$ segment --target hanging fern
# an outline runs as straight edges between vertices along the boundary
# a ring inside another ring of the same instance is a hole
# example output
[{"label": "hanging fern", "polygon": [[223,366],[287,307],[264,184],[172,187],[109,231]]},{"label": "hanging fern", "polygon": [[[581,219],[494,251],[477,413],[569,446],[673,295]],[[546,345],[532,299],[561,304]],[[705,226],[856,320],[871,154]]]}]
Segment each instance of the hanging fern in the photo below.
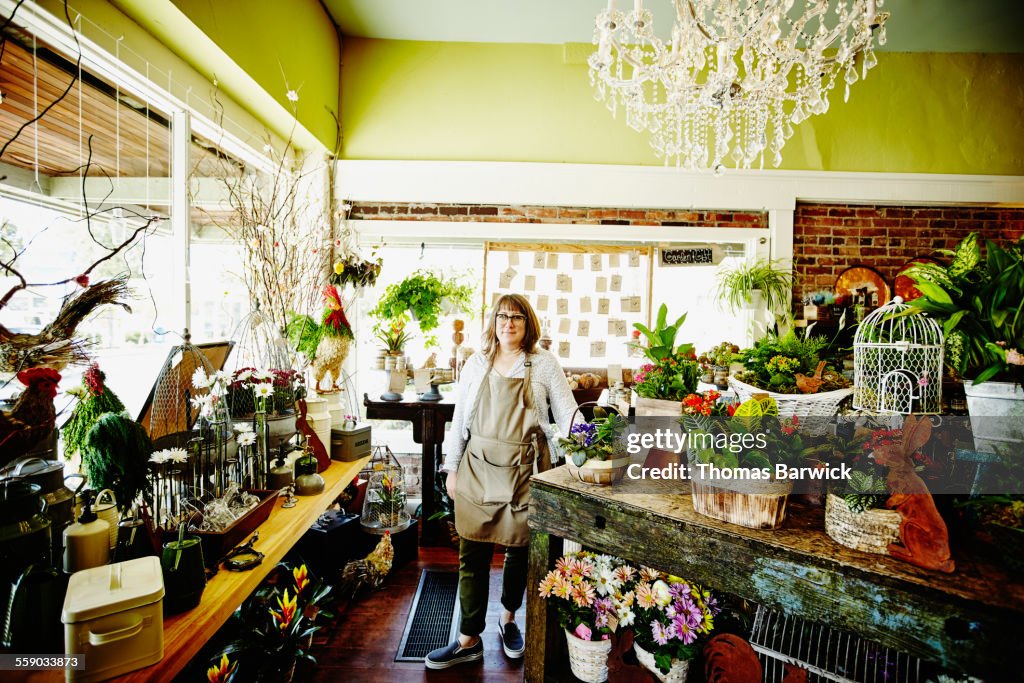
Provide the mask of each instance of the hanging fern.
[{"label": "hanging fern", "polygon": [[148,460],[152,450],[152,445],[148,436],[140,425],[132,420],[126,413],[106,413],[100,417],[86,435],[82,450],[82,463],[92,489],[99,490],[109,488],[113,490],[121,510],[130,507],[138,495],[148,491]]},{"label": "hanging fern", "polygon": [[83,376],[82,387],[68,392],[77,396],[79,400],[70,417],[61,429],[64,442],[64,455],[68,459],[81,449],[88,432],[101,416],[106,413],[119,413],[125,410],[123,403],[105,384],[105,375],[94,362]]}]

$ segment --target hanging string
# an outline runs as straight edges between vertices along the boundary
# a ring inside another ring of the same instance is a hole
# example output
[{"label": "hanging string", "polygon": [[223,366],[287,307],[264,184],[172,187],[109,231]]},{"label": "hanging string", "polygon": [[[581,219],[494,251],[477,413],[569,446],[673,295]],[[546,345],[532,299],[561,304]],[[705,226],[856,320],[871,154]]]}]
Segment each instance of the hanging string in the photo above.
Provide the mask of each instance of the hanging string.
[{"label": "hanging string", "polygon": [[[85,187],[85,174],[83,150],[83,98],[82,75],[82,59],[78,59],[78,113],[79,155],[79,174],[82,187]],[[83,201],[79,208],[80,217],[86,209],[88,201],[87,193],[83,192]],[[81,35],[81,14],[79,14],[75,22],[78,27],[72,29]]]},{"label": "hanging string", "polygon": [[[117,143],[115,146],[116,157],[115,166],[115,173],[118,186],[120,183],[121,174],[120,167],[120,153],[121,149],[120,138],[120,113],[122,104],[120,99],[119,88],[120,77],[115,80],[115,101],[116,139]],[[115,55],[116,63],[121,66],[120,53],[121,41],[125,39],[123,34],[115,41]]]},{"label": "hanging string", "polygon": [[38,80],[37,47],[36,37],[33,33],[32,39],[33,83],[33,124],[34,136],[34,171],[36,188],[40,194],[43,194],[39,177],[39,124],[38,103]]},{"label": "hanging string", "polygon": [[[150,151],[150,143],[149,139],[150,129],[150,122],[149,99],[145,97],[145,117],[146,121],[145,128],[145,173],[146,179],[145,190],[146,206],[148,211],[150,205],[149,198],[150,193],[149,180],[150,161],[149,157]],[[150,83],[150,64],[147,60],[146,65],[146,80]]]}]

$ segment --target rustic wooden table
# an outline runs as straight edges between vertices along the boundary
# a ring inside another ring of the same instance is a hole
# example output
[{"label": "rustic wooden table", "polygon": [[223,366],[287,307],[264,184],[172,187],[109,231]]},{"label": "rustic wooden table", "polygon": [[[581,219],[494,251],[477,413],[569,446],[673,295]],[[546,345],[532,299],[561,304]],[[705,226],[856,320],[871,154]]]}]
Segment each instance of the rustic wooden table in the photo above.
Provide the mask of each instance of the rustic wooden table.
[{"label": "rustic wooden table", "polygon": [[[290,509],[281,509],[284,498],[278,500],[269,518],[258,529],[261,539],[253,546],[265,555],[261,564],[250,571],[232,572],[222,569],[208,582],[199,605],[194,609],[164,618],[164,655],[160,662],[113,679],[119,682],[155,683],[172,681],[175,677],[224,623],[245,598],[249,595],[353,479],[369,460],[368,456],[354,462],[333,462],[322,474],[325,480],[325,489],[320,495],[299,497],[296,506]],[[64,681],[64,671],[39,671],[20,679],[30,681]]]},{"label": "rustic wooden table", "polygon": [[784,612],[829,625],[940,664],[977,675],[1006,675],[1006,663],[1017,657],[1024,621],[1024,584],[1010,580],[1002,569],[974,558],[956,554],[957,570],[952,576],[926,571],[887,556],[865,554],[839,545],[824,533],[823,510],[793,504],[780,530],[750,530],[694,513],[689,495],[678,493],[679,483],[671,484],[676,493],[652,494],[652,483],[624,482],[608,488],[579,483],[564,466],[532,477],[531,532],[527,608],[527,634],[532,645],[526,651],[525,676],[527,682],[553,680],[565,657],[565,641],[554,614],[537,594],[536,587],[562,551],[562,539],[576,540],[589,548],[639,562]]}]

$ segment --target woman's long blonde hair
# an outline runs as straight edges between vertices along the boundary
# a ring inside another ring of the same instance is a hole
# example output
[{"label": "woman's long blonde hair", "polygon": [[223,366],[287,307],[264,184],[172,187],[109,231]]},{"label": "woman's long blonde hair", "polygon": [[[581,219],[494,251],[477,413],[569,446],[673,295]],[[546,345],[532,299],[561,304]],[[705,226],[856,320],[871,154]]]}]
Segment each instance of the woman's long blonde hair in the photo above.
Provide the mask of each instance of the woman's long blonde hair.
[{"label": "woman's long blonde hair", "polygon": [[541,334],[539,320],[534,310],[526,297],[519,294],[504,294],[498,298],[488,315],[482,338],[482,351],[489,360],[493,360],[499,346],[496,334],[497,325],[496,314],[504,309],[519,312],[526,316],[524,337],[521,348],[525,353],[533,353]]}]

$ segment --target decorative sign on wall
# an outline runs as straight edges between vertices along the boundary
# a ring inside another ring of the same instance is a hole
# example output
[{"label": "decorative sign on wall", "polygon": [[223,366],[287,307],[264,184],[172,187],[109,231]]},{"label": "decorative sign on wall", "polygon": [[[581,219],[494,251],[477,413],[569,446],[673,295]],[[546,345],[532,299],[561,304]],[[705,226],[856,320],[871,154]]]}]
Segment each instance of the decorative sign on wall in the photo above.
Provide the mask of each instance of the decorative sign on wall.
[{"label": "decorative sign on wall", "polygon": [[676,248],[659,248],[659,265],[664,266],[716,265],[721,262],[723,255],[720,245],[715,244],[711,245],[698,245]]}]

